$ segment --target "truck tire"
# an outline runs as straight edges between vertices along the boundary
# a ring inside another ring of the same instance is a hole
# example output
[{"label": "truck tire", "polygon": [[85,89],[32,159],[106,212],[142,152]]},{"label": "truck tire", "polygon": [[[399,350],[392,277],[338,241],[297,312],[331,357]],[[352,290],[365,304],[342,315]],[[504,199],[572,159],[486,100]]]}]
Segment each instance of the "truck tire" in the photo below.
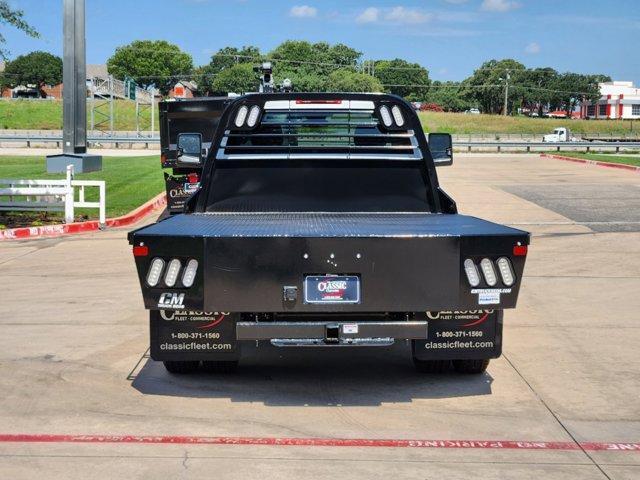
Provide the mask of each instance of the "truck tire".
[{"label": "truck tire", "polygon": [[199,361],[163,361],[165,368],[169,373],[175,374],[182,374],[193,373],[198,369],[199,365]]},{"label": "truck tire", "polygon": [[485,372],[490,362],[490,359],[481,359],[477,360],[454,360],[453,363],[454,368],[457,372],[465,374],[480,374]]},{"label": "truck tire", "polygon": [[223,374],[234,373],[237,369],[238,365],[238,361],[203,361],[202,364],[203,368],[206,372],[213,373]]},{"label": "truck tire", "polygon": [[414,357],[413,359],[414,365],[417,371],[423,373],[445,373],[450,369],[451,363],[449,360],[421,360]]}]

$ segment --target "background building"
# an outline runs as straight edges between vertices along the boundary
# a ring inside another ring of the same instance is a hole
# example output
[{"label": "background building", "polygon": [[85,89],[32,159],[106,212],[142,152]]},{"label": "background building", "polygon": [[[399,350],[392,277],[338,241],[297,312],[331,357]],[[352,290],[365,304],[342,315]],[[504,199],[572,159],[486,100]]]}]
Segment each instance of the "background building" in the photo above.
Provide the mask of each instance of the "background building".
[{"label": "background building", "polygon": [[601,96],[600,100],[596,103],[592,103],[587,101],[583,103],[581,113],[583,118],[596,119],[640,119],[640,88],[635,87],[632,81],[613,81],[599,84]]}]

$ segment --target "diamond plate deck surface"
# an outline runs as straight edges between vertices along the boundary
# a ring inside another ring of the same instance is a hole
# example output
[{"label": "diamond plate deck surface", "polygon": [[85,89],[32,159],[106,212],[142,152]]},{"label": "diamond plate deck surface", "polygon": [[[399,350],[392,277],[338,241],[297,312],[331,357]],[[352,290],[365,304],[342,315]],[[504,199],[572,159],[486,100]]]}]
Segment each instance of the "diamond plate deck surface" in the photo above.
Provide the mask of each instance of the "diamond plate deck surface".
[{"label": "diamond plate deck surface", "polygon": [[136,234],[159,236],[232,237],[423,237],[477,235],[522,235],[523,231],[468,216],[420,213],[345,213],[287,212],[279,213],[267,212],[263,213],[210,213],[178,215],[140,230]]}]

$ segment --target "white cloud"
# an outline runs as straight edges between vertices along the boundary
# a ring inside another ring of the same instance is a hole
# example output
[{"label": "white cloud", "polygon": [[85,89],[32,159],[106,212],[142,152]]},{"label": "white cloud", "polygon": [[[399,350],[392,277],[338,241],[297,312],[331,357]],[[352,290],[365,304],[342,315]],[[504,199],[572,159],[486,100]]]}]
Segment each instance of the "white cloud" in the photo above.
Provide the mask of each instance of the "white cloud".
[{"label": "white cloud", "polygon": [[519,8],[521,5],[519,2],[511,0],[483,0],[481,7],[481,9],[485,11],[498,12],[505,12]]},{"label": "white cloud", "polygon": [[384,22],[391,24],[418,24],[425,23],[433,19],[435,15],[423,11],[419,9],[409,8],[401,6],[395,6],[397,7],[382,9],[374,7],[370,7],[361,12],[356,18],[356,22],[361,24],[368,23]]},{"label": "white cloud", "polygon": [[300,5],[298,6],[293,6],[288,14],[292,17],[301,18],[315,18],[318,12],[316,8],[311,6],[305,5]]},{"label": "white cloud", "polygon": [[418,24],[427,22],[433,18],[433,14],[426,13],[416,9],[412,9],[401,6],[397,6],[388,11],[385,15],[385,20],[392,23],[409,24]]},{"label": "white cloud", "polygon": [[366,9],[356,17],[356,23],[370,23],[377,22],[379,18],[380,12],[378,8],[370,7]]},{"label": "white cloud", "polygon": [[540,53],[541,49],[540,45],[536,42],[532,42],[527,45],[525,49],[525,53],[532,54],[536,54]]}]

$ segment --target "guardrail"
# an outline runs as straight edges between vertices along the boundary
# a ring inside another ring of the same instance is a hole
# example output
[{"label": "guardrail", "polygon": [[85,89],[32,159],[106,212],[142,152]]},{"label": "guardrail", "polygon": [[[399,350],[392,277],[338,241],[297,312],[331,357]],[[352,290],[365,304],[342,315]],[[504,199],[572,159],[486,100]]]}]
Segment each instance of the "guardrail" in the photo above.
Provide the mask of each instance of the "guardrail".
[{"label": "guardrail", "polygon": [[[159,144],[160,140],[159,137],[139,137],[117,136],[88,136],[87,141],[90,145],[103,144],[114,144],[116,149],[121,144],[145,144],[145,148],[149,148],[150,144]],[[56,148],[61,148],[63,138],[59,135],[0,135],[0,143],[6,142],[9,143],[25,143],[27,148],[31,147],[33,143],[49,143],[56,144]]]},{"label": "guardrail", "polygon": [[[556,143],[533,141],[469,141],[459,140],[454,142],[454,148],[458,150],[465,149],[470,152],[474,149],[495,149],[499,152],[505,149],[513,149],[524,150],[528,152],[540,150],[545,151],[578,150],[583,149],[587,152],[594,150],[614,150],[618,152],[622,149],[640,149],[640,141],[635,142],[629,141],[622,142],[598,141],[560,142]],[[151,145],[157,145],[160,141],[159,137],[98,136],[88,136],[88,143],[93,145],[106,144],[114,144],[116,149],[122,144],[144,144],[146,149]],[[0,142],[25,142],[27,147],[31,147],[33,143],[55,143],[57,148],[61,147],[63,137],[56,135],[49,136],[45,135],[0,135]]]},{"label": "guardrail", "polygon": [[[58,180],[34,180],[12,179],[0,179],[0,210],[9,211],[64,211],[65,223],[73,223],[75,215],[74,208],[99,208],[99,225],[104,225],[106,221],[105,196],[105,181],[73,180],[73,165],[67,165],[66,179]],[[86,201],[85,187],[94,187],[99,189],[99,202]],[[75,190],[78,186],[78,201],[75,201]]]},{"label": "guardrail", "polygon": [[453,144],[455,149],[465,148],[470,152],[475,148],[496,148],[499,153],[504,149],[513,149],[526,150],[528,153],[534,150],[543,151],[579,150],[583,149],[587,152],[594,150],[614,150],[618,152],[622,149],[640,149],[640,142],[600,142],[588,141],[566,142],[550,143],[552,142],[513,142],[491,141],[486,142],[478,141],[458,141]]}]

